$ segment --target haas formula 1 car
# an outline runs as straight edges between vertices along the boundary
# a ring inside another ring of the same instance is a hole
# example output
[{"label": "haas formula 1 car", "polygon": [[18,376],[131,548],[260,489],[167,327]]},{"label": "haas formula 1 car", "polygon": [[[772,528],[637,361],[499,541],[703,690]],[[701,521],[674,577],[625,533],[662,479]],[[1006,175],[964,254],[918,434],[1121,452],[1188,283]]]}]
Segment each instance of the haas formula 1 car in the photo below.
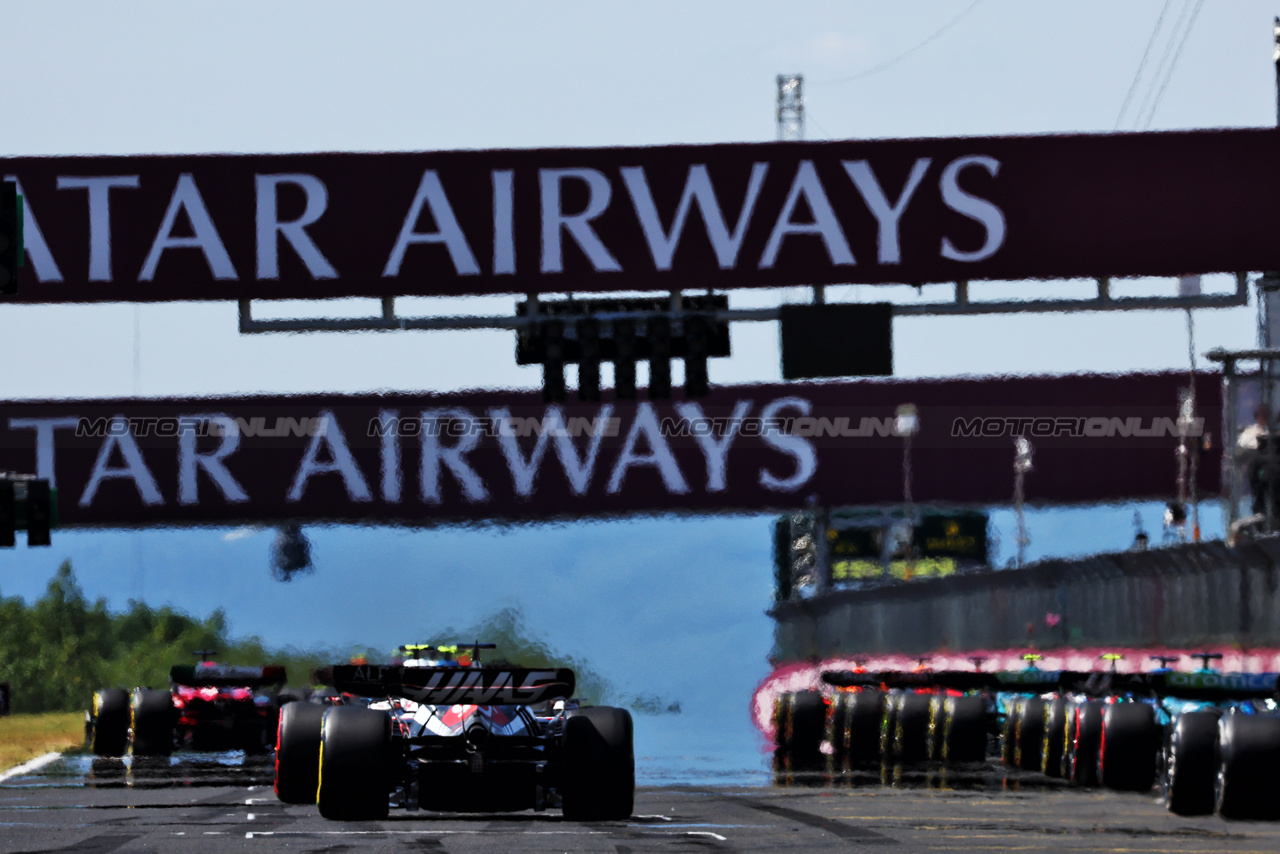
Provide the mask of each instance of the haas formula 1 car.
[{"label": "haas formula 1 car", "polygon": [[412,809],[469,812],[513,811],[561,806],[567,818],[578,820],[624,820],[631,815],[635,787],[632,718],[626,710],[608,707],[573,708],[574,671],[479,665],[479,650],[489,645],[474,644],[471,667],[418,661],[393,665],[338,665],[321,675],[343,696],[338,704],[292,703],[282,708],[278,729],[275,790],[282,802],[318,805],[322,817],[341,820],[385,819],[391,804]]},{"label": "haas formula 1 car", "polygon": [[99,690],[95,695],[89,725],[91,750],[98,756],[121,756],[128,750],[135,755],[167,755],[177,748],[205,751],[242,750],[253,755],[269,750],[271,733],[275,730],[281,702],[289,698],[277,692],[287,679],[285,668],[278,666],[232,666],[209,661],[212,653],[199,652],[203,660],[192,666],[174,666],[170,672],[170,691],[140,687],[129,693],[117,688]]}]

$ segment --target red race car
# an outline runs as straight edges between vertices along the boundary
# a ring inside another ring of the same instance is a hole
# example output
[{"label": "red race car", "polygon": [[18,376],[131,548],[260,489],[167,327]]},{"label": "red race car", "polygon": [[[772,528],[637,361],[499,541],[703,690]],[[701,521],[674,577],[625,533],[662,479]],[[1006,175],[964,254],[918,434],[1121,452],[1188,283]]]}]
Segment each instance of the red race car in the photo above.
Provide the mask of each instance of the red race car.
[{"label": "red race car", "polygon": [[295,698],[280,692],[288,677],[283,666],[236,666],[211,661],[214,652],[200,651],[201,661],[193,665],[173,667],[170,672],[171,687],[169,691],[140,687],[130,693],[118,688],[97,691],[90,720],[90,746],[97,756],[119,756],[128,751],[135,755],[168,755],[176,749],[203,751],[243,750],[251,755],[268,751],[273,743],[281,704]]}]

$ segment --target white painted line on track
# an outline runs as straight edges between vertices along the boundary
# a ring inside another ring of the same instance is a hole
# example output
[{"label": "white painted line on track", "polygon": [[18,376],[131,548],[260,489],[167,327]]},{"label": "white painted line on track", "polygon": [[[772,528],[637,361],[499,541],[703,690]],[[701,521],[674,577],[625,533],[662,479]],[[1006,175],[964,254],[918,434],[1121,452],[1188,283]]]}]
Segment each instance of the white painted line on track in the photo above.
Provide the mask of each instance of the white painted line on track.
[{"label": "white painted line on track", "polygon": [[[432,829],[428,830],[328,830],[302,831],[252,831],[244,833],[247,840],[262,837],[289,836],[349,836],[397,835],[412,836],[462,835],[493,834],[491,830]],[[592,830],[555,830],[522,832],[521,836],[562,835],[608,835],[608,831]],[[674,837],[680,836],[709,837],[719,841],[727,841],[727,837],[711,831],[684,831],[679,833],[661,832],[653,834],[657,836]]]},{"label": "white painted line on track", "polygon": [[672,821],[672,818],[664,815],[657,814],[653,815],[639,815],[632,817],[635,819],[658,820],[669,822]]},{"label": "white painted line on track", "polygon": [[[362,836],[385,835],[425,836],[446,835],[495,835],[494,831],[486,829],[432,829],[428,830],[309,830],[287,831],[266,831],[246,832],[246,838],[277,836]],[[550,831],[521,831],[520,836],[561,835],[607,835],[609,831],[591,830],[552,830]]]},{"label": "white painted line on track", "polygon": [[50,752],[6,771],[0,774],[0,783],[12,778],[38,771],[62,757],[60,752]]}]

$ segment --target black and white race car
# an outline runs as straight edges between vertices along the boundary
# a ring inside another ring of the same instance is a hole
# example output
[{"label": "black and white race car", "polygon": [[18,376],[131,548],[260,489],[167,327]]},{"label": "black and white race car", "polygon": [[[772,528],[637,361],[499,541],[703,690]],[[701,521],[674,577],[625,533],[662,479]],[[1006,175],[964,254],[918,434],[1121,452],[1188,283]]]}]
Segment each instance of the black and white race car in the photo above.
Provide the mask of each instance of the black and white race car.
[{"label": "black and white race car", "polygon": [[317,805],[323,817],[340,820],[385,819],[391,806],[454,812],[541,810],[559,805],[567,818],[578,820],[623,820],[631,815],[635,786],[632,718],[627,710],[609,707],[575,707],[575,675],[570,669],[479,666],[479,650],[487,645],[475,644],[472,667],[428,663],[335,665],[323,677],[345,698],[337,704],[292,703],[282,708],[277,735],[275,791],[282,802]]}]

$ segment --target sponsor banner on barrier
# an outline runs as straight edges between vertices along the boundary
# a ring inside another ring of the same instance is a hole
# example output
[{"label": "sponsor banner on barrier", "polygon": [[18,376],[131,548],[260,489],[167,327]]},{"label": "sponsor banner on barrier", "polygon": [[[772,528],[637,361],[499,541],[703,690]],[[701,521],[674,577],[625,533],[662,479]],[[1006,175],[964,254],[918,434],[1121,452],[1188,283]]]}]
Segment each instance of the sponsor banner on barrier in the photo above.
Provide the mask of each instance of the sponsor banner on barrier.
[{"label": "sponsor banner on barrier", "polygon": [[1190,274],[1280,268],[1280,212],[1271,201],[1280,194],[1280,130],[1241,129],[1191,132],[437,152],[7,158],[0,174],[18,182],[23,197],[27,256],[15,302],[154,301],[661,290],[864,283]]},{"label": "sponsor banner on barrier", "polygon": [[[1036,463],[1024,486],[1029,503],[1087,502],[1175,496],[1179,426],[1174,420],[1184,373],[740,386],[719,388],[696,400],[545,404],[536,392],[482,391],[461,393],[26,402],[0,404],[0,469],[32,473],[56,486],[61,524],[209,524],[290,519],[414,523],[495,519],[513,520],[662,512],[735,512],[822,506],[891,504],[902,500],[904,438],[893,434],[893,414],[904,401],[916,404],[920,428],[911,441],[912,492],[916,502],[1010,503],[1014,442],[1007,424],[1033,439]],[[1218,492],[1220,411],[1217,374],[1198,377],[1199,414],[1189,443],[1199,450],[1199,495]],[[989,435],[980,427],[989,420],[1002,426]],[[957,423],[979,423],[976,430],[954,430]]]}]

